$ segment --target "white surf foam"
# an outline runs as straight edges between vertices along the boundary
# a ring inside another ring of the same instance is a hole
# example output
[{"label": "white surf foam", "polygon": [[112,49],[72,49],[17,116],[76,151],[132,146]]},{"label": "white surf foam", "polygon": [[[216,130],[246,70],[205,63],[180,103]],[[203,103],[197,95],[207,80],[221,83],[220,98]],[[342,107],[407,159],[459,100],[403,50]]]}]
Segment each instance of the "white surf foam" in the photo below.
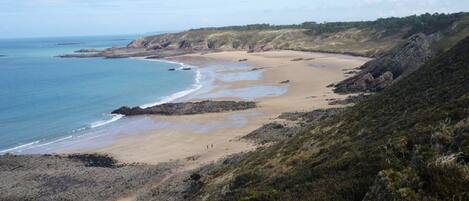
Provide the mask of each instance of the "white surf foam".
[{"label": "white surf foam", "polygon": [[13,152],[26,148],[30,147],[35,144],[37,144],[41,141],[35,141],[33,142],[21,145],[11,148],[3,150],[0,151],[0,154],[9,153],[9,152]]},{"label": "white surf foam", "polygon": [[102,120],[94,122],[90,124],[90,128],[94,128],[106,125],[107,124],[114,122],[122,118],[123,116],[124,118],[124,115],[116,114],[111,114],[112,118],[107,120]]},{"label": "white surf foam", "polygon": [[194,80],[194,84],[188,89],[178,92],[168,96],[162,97],[159,101],[152,103],[141,105],[140,107],[145,109],[146,108],[171,102],[184,97],[188,95],[201,89],[203,86],[201,82],[202,78],[202,74],[200,70],[197,67],[181,63],[170,61],[160,60],[156,60],[158,61],[177,64],[180,65],[179,70],[181,70],[184,68],[190,68],[195,70],[196,72]]},{"label": "white surf foam", "polygon": [[50,141],[46,140],[39,140],[29,143],[24,144],[11,148],[3,150],[0,151],[0,154],[11,153],[21,153],[28,150],[37,148],[49,145],[63,141],[73,138],[73,136],[71,135],[69,136],[68,136]]},{"label": "white surf foam", "polygon": [[39,144],[35,146],[30,147],[32,148],[35,148],[45,146],[56,143],[69,139],[73,138],[73,136],[67,136],[62,138],[61,138],[51,141]]}]

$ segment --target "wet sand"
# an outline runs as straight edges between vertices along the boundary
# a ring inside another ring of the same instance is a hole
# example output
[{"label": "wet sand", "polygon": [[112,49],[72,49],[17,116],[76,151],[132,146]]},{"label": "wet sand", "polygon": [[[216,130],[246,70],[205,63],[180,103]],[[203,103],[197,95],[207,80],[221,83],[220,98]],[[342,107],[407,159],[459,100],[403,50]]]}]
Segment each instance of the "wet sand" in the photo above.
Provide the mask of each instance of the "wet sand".
[{"label": "wet sand", "polygon": [[[359,66],[370,59],[366,58],[334,54],[298,52],[294,51],[276,51],[257,53],[249,53],[238,51],[229,51],[202,55],[196,54],[167,58],[170,60],[184,63],[200,67],[217,66],[217,69],[223,69],[223,65],[244,63],[245,68],[221,70],[218,75],[236,75],[236,73],[249,73],[254,68],[261,68],[262,74],[260,79],[237,80],[228,78],[214,80],[214,86],[209,90],[196,92],[194,96],[188,96],[190,100],[229,100],[252,99],[258,102],[258,108],[243,111],[209,114],[178,116],[150,116],[153,121],[167,124],[167,128],[159,128],[136,135],[128,136],[124,135],[111,145],[91,151],[110,154],[122,162],[140,162],[152,164],[178,160],[183,161],[185,169],[192,169],[219,159],[231,154],[255,149],[255,145],[240,138],[264,124],[272,121],[283,112],[303,111],[329,107],[327,99],[346,97],[332,93],[332,88],[326,88],[329,84],[338,82],[346,78],[345,71]],[[256,97],[256,94],[263,94],[271,89],[289,89],[284,91],[276,91],[272,96]],[[279,83],[288,79],[289,83]],[[240,63],[240,59],[248,59]]]}]

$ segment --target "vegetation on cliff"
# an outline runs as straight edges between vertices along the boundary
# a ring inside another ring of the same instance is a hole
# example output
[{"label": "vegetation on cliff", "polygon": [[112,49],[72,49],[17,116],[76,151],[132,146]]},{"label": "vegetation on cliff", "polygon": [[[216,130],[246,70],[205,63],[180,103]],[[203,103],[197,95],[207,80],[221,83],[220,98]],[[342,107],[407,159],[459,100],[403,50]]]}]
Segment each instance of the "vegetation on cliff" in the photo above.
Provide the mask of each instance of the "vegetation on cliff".
[{"label": "vegetation on cliff", "polygon": [[[301,125],[307,129],[275,144],[244,155],[230,158],[215,166],[208,166],[194,173],[199,175],[197,188],[191,191],[183,190],[184,198],[192,200],[324,200],[466,200],[469,196],[469,122],[469,36],[450,50],[429,61],[422,67],[380,93],[374,95],[337,115],[317,123],[302,121]],[[148,194],[141,198],[158,200],[168,194],[179,195],[174,189],[168,192],[158,188],[158,194]],[[308,114],[286,115],[293,118]],[[286,129],[278,127],[273,129]]]}]

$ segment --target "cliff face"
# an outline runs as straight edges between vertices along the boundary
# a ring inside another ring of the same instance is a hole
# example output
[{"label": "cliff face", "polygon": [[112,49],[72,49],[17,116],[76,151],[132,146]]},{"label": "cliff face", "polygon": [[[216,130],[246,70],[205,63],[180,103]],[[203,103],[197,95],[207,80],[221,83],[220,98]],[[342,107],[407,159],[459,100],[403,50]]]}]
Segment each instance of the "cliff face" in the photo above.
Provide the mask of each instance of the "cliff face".
[{"label": "cliff face", "polygon": [[343,81],[336,85],[335,93],[359,92],[366,91],[378,91],[383,89],[392,84],[396,78],[407,75],[414,71],[424,63],[434,56],[435,53],[431,46],[434,41],[433,36],[427,36],[424,34],[420,33],[410,37],[405,43],[395,48],[383,56],[375,60],[368,62],[359,68],[362,69],[359,74]]},{"label": "cliff face", "polygon": [[416,34],[410,37],[404,42],[378,58],[367,63],[360,67],[360,73],[337,84],[334,91],[337,93],[374,92],[379,91],[387,87],[413,72],[438,53],[440,53],[451,47],[460,40],[469,35],[469,18],[464,18],[463,20],[455,22],[452,26],[438,31],[429,35],[421,33]]}]

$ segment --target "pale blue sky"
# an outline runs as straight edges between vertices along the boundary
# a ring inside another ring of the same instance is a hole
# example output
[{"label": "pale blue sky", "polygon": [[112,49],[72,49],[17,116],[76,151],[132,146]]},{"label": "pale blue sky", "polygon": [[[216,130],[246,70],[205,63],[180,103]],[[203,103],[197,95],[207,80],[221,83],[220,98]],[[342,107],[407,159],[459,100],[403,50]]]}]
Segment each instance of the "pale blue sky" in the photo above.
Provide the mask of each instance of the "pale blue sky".
[{"label": "pale blue sky", "polygon": [[307,21],[341,21],[372,20],[380,17],[403,16],[428,12],[450,12],[469,11],[469,0],[359,0],[355,1],[347,0],[60,0],[0,0],[0,38],[87,35],[142,33],[158,31],[177,30],[210,26],[239,25],[257,23],[284,24],[295,24]]}]

